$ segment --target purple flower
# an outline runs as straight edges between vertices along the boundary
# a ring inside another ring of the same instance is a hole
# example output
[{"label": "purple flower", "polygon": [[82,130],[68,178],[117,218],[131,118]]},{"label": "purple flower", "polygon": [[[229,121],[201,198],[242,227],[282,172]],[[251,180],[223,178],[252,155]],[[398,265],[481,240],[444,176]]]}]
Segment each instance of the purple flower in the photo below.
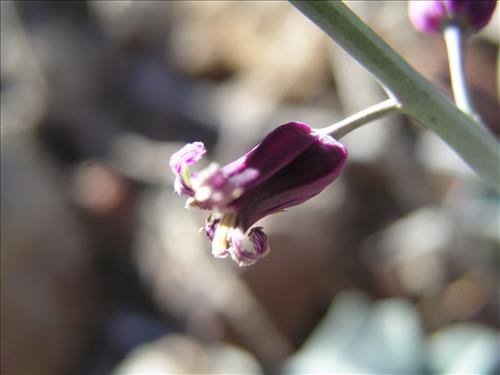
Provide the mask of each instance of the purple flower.
[{"label": "purple flower", "polygon": [[471,30],[476,31],[484,27],[489,21],[497,4],[495,0],[422,0],[418,1],[409,1],[409,15],[412,22],[416,29],[420,31],[430,33],[441,32],[444,27],[450,23],[457,23],[463,27]]},{"label": "purple flower", "polygon": [[212,254],[217,257],[225,257],[230,256],[241,266],[253,264],[268,252],[268,240],[261,226],[249,229],[263,217],[302,203],[318,194],[337,177],[346,163],[347,153],[345,146],[329,136],[316,133],[307,125],[295,121],[278,127],[270,133],[255,147],[239,159],[223,167],[213,163],[199,173],[191,173],[188,167],[198,161],[206,151],[201,142],[195,142],[186,145],[171,157],[170,166],[176,176],[175,189],[176,193],[189,197],[185,206],[199,208],[211,211],[202,230],[212,242]]}]

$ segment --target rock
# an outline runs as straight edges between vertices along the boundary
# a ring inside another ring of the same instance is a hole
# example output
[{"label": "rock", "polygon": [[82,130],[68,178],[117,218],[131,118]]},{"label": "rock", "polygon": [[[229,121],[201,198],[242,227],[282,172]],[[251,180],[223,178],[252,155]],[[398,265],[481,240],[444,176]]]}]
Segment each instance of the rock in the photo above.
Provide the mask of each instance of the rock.
[{"label": "rock", "polygon": [[181,335],[169,335],[158,340],[138,347],[128,355],[122,363],[113,371],[114,375],[135,373],[141,374],[206,373],[230,373],[261,374],[262,372],[257,362],[247,353],[232,346],[221,344],[204,345],[187,336]]},{"label": "rock", "polygon": [[92,310],[91,290],[92,286],[90,263],[92,258],[86,235],[64,192],[62,181],[44,156],[30,139],[17,136],[2,138],[1,181],[1,369],[4,374],[38,374],[61,373],[77,359],[84,344]]}]

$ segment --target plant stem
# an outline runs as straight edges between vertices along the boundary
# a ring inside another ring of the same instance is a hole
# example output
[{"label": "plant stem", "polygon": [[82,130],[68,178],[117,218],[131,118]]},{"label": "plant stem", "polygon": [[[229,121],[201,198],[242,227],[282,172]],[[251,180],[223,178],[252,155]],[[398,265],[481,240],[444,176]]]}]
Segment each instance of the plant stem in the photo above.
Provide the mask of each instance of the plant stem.
[{"label": "plant stem", "polygon": [[365,124],[400,110],[401,106],[399,102],[392,98],[389,99],[374,105],[332,125],[316,130],[317,133],[322,134],[328,134],[338,140],[345,135]]},{"label": "plant stem", "polygon": [[451,23],[444,28],[443,35],[447,49],[452,89],[456,105],[463,111],[473,117],[478,122],[480,122],[480,118],[474,109],[470,96],[465,76],[464,66],[463,41],[464,43],[461,27],[457,24]]},{"label": "plant stem", "polygon": [[390,91],[401,103],[401,112],[414,118],[426,127],[432,130],[445,142],[486,182],[500,192],[499,176],[500,156],[499,144],[490,133],[480,126],[470,117],[457,108],[453,103],[417,72],[346,6],[340,1],[292,1],[293,5],[306,15],[374,75],[376,79]]}]

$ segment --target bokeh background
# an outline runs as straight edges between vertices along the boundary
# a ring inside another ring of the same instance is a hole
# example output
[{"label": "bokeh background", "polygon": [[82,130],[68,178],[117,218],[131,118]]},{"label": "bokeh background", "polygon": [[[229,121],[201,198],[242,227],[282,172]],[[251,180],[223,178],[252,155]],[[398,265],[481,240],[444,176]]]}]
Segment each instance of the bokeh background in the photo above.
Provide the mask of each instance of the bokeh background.
[{"label": "bokeh background", "polygon": [[[338,180],[310,202],[263,220],[272,248],[270,255],[251,267],[240,269],[230,261],[211,258],[209,242],[198,231],[207,213],[183,208],[184,200],[174,194],[168,158],[187,141],[203,141],[210,152],[200,167],[211,161],[229,162],[249,149],[268,131],[287,121],[303,121],[315,127],[326,126],[385,98],[371,76],[287,2],[185,1],[1,1],[1,368],[3,374],[246,373],[258,374],[327,372],[389,374],[463,373],[492,374],[499,370],[499,199],[432,133],[396,114],[360,129],[342,139],[351,151],[348,165]],[[348,5],[416,68],[448,95],[450,90],[445,49],[441,37],[417,34],[408,21],[405,2],[355,2]],[[467,44],[466,69],[475,103],[489,127],[498,135],[500,129],[497,70],[499,33],[498,12],[489,26]]]}]

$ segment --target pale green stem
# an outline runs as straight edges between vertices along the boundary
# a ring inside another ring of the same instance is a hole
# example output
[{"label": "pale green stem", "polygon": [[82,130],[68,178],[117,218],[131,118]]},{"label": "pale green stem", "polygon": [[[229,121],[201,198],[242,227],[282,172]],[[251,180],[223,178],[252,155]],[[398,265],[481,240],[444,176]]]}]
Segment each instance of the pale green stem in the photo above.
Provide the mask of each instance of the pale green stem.
[{"label": "pale green stem", "polygon": [[464,43],[462,31],[460,25],[452,23],[446,26],[443,31],[443,36],[447,47],[450,75],[452,90],[456,105],[463,111],[471,116],[478,122],[481,122],[480,117],[475,110],[470,95],[467,83],[465,78],[463,46]]},{"label": "pale green stem", "polygon": [[378,81],[401,103],[401,112],[414,118],[427,128],[432,130],[445,142],[486,182],[500,192],[499,180],[500,152],[498,143],[493,136],[457,107],[428,81],[419,74],[346,6],[341,1],[295,1],[291,3],[308,17],[373,74]]},{"label": "pale green stem", "polygon": [[317,133],[322,134],[328,134],[338,140],[347,134],[363,125],[392,113],[399,111],[401,107],[400,103],[393,98],[391,98],[374,105],[332,125],[316,130]]}]

